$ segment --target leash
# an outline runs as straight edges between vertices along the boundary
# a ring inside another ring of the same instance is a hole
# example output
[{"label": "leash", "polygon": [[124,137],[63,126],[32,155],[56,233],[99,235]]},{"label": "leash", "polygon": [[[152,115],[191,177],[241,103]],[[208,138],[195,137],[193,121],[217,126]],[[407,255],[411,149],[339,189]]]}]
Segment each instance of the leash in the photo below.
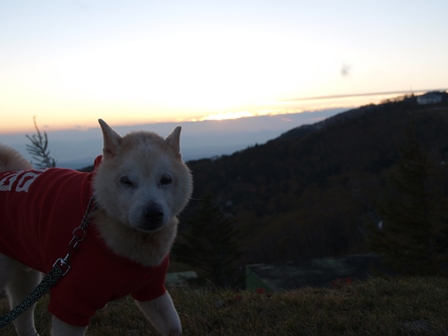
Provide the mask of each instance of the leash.
[{"label": "leash", "polygon": [[80,225],[73,230],[73,237],[69,244],[67,256],[57,259],[50,271],[36,288],[22,303],[0,318],[0,328],[4,327],[12,322],[39,300],[42,296],[48,292],[52,286],[68,273],[71,267],[69,261],[77,249],[80,242],[84,240],[86,235],[86,229],[93,213],[97,208],[93,196],[89,201],[89,202]]}]

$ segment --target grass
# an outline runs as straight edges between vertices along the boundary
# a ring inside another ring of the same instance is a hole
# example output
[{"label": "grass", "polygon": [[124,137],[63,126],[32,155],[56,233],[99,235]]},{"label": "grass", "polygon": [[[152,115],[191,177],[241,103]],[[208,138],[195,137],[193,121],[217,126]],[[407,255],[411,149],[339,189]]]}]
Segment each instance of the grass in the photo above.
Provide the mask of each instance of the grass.
[{"label": "grass", "polygon": [[[210,290],[197,290],[186,288],[175,288],[170,291],[181,318],[185,335],[316,335],[448,335],[448,278],[427,278],[375,278],[362,282],[342,283],[334,288],[309,288],[270,294],[254,291]],[[143,317],[130,299],[126,298],[110,304],[92,318],[88,334],[94,336],[140,336],[157,334]],[[36,312],[36,326],[42,336],[49,335],[50,317],[46,310],[48,296],[39,302]],[[1,299],[0,304],[0,314],[6,313],[7,309],[6,299]],[[1,335],[15,335],[12,326],[8,327],[1,331]]]}]

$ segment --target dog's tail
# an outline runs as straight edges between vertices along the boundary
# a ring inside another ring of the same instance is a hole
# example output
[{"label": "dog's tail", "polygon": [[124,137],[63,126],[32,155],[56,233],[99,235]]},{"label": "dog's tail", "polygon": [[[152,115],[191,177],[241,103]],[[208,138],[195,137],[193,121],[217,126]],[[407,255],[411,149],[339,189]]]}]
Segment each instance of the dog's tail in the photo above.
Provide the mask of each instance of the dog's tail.
[{"label": "dog's tail", "polygon": [[31,169],[33,168],[30,162],[27,161],[19,152],[14,149],[4,145],[0,144],[0,172],[9,171],[13,171]]}]

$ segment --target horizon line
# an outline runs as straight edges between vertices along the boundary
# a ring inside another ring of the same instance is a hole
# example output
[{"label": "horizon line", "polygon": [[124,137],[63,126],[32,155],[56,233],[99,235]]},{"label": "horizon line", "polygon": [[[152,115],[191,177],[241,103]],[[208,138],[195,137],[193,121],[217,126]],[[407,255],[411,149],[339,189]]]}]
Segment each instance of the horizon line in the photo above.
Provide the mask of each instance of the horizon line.
[{"label": "horizon line", "polygon": [[281,101],[296,101],[317,100],[333,99],[344,98],[357,97],[370,96],[389,95],[398,94],[409,93],[411,94],[425,92],[430,92],[439,91],[444,92],[448,90],[448,89],[444,88],[446,89],[415,90],[407,90],[395,91],[383,92],[365,93],[345,94],[326,96],[322,96],[310,97],[290,99]]}]

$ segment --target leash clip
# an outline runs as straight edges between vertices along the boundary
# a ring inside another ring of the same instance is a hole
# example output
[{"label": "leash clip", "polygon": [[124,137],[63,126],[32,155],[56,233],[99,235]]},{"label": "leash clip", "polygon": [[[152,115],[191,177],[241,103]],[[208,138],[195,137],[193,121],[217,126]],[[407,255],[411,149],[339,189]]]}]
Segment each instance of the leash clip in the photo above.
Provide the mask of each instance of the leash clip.
[{"label": "leash clip", "polygon": [[[69,244],[69,254],[70,254],[76,250],[78,246],[79,243],[85,239],[85,235],[86,235],[85,229],[81,228],[82,227],[78,227],[74,229],[72,239]],[[64,258],[67,259],[67,258],[68,257]]]},{"label": "leash clip", "polygon": [[71,267],[67,261],[68,261],[67,258],[68,257],[70,256],[68,254],[65,258],[61,258],[57,259],[55,263],[54,262],[53,267],[57,267],[56,266],[62,269],[63,273],[62,276],[65,276],[71,268]]},{"label": "leash clip", "polygon": [[62,276],[65,276],[71,268],[69,262],[72,256],[78,248],[78,244],[85,239],[86,235],[86,228],[89,223],[92,213],[96,210],[97,206],[94,203],[94,198],[92,197],[89,201],[88,205],[85,212],[84,216],[80,225],[74,229],[72,233],[73,235],[68,247],[68,251],[67,255],[63,258],[58,258],[52,267],[59,267],[63,272]]}]

